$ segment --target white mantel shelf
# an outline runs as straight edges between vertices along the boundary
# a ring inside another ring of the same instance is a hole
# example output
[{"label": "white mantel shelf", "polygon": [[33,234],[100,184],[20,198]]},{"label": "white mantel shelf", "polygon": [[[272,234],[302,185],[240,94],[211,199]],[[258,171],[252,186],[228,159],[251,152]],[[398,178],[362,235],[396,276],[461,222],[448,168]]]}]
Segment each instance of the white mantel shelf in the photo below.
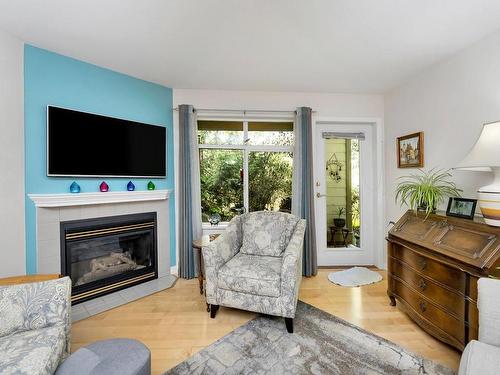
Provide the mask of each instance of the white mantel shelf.
[{"label": "white mantel shelf", "polygon": [[163,200],[169,199],[170,190],[148,190],[144,191],[131,191],[103,192],[82,193],[50,194],[27,194],[35,204],[36,207],[43,208],[57,207],[76,206],[86,205],[109,204],[116,203],[137,202]]}]

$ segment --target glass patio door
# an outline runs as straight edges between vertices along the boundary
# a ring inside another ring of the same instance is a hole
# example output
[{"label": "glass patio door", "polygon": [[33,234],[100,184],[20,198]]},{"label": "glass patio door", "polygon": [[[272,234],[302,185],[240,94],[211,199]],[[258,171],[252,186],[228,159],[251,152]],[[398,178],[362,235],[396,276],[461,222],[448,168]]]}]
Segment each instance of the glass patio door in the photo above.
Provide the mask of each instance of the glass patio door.
[{"label": "glass patio door", "polygon": [[371,125],[362,124],[317,123],[315,138],[315,197],[318,262],[319,266],[348,265],[374,265],[374,244],[373,240],[374,224],[374,168],[375,158]]}]

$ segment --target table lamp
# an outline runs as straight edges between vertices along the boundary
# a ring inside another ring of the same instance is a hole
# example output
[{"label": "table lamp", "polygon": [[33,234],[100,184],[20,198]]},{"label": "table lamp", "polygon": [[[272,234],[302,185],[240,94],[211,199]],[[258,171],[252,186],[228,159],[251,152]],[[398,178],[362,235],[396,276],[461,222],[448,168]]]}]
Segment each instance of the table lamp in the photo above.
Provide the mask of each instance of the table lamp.
[{"label": "table lamp", "polygon": [[500,226],[500,121],[484,124],[481,134],[473,147],[466,157],[457,165],[456,169],[470,170],[475,171],[492,171],[494,175],[494,180],[492,184],[482,187],[478,189],[478,202],[485,221],[489,225],[496,226]]}]

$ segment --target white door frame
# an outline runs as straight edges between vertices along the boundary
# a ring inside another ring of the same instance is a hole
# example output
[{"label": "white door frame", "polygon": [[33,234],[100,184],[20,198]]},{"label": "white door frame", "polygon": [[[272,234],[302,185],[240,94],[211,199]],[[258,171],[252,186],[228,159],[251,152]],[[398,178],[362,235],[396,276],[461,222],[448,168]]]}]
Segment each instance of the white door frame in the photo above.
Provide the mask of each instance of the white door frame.
[{"label": "white door frame", "polygon": [[[373,147],[373,153],[376,159],[372,162],[373,169],[374,181],[373,224],[372,232],[373,244],[373,257],[369,263],[385,270],[387,262],[385,248],[385,202],[384,198],[385,194],[384,187],[385,183],[384,160],[383,124],[381,120],[377,118],[341,118],[335,117],[313,116],[313,147],[316,151],[318,143],[322,140],[317,138],[317,131],[318,125],[367,125],[372,127]],[[317,251],[319,257],[319,251],[326,250],[326,237],[324,232],[319,233],[322,226],[317,224],[316,230],[317,244]],[[315,167],[314,172],[314,194],[316,217],[318,224],[320,224],[323,218],[318,218],[318,206],[325,203],[320,199],[316,198],[316,193],[319,191],[315,184],[318,179],[318,172]],[[341,253],[339,253],[339,265],[352,265],[352,263],[343,262]],[[346,250],[337,248],[331,251],[341,252]],[[361,239],[363,245],[363,237]]]}]

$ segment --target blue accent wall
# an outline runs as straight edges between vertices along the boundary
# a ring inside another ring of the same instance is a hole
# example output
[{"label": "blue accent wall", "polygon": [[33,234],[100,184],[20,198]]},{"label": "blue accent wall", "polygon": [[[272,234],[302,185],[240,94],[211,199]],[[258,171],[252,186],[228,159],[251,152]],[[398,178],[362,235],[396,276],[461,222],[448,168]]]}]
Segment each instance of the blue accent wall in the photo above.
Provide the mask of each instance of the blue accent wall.
[{"label": "blue accent wall", "polygon": [[[75,179],[80,185],[83,192],[96,192],[103,178],[66,178],[46,177],[46,105],[53,105],[146,123],[165,126],[167,130],[167,179],[153,179],[157,189],[174,189],[174,177],[172,89],[122,74],[25,44],[24,55],[25,143],[25,193],[68,193],[71,182]],[[37,272],[36,249],[36,213],[34,204],[26,194],[26,271],[31,274]],[[171,265],[176,265],[174,193],[169,200],[170,224],[170,255]],[[126,184],[131,179],[113,178],[105,178],[112,191],[126,190]],[[146,190],[147,179],[132,179],[138,190]],[[104,154],[106,150],[94,150]],[[169,249],[158,249],[165,252]]]}]

